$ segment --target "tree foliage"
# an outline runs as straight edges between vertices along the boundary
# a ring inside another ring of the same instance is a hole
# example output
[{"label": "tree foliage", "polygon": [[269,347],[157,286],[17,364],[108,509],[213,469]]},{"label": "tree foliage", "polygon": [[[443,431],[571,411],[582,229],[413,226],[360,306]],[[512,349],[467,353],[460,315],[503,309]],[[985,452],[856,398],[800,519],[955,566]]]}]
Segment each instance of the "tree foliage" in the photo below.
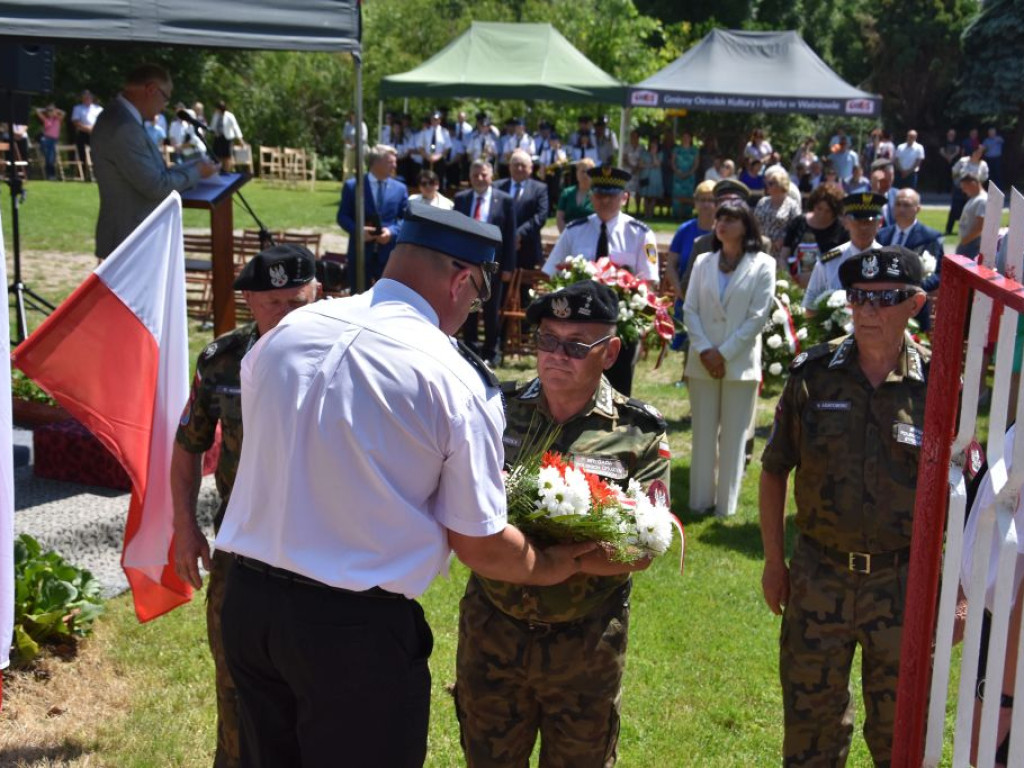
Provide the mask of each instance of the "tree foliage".
[{"label": "tree foliage", "polygon": [[955,100],[960,113],[979,117],[1009,119],[1020,118],[1024,105],[1024,6],[1018,0],[988,0],[981,11],[965,30],[963,36],[964,56]]}]

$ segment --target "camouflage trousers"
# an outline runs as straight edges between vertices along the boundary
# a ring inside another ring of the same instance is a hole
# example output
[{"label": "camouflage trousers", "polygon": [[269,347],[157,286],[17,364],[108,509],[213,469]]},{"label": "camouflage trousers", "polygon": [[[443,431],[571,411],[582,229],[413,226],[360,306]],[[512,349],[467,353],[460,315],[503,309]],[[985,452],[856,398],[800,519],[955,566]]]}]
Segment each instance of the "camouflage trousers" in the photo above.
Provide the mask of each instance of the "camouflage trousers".
[{"label": "camouflage trousers", "polygon": [[780,670],[784,709],[784,765],[789,766],[815,766],[841,768],[846,764],[854,725],[854,709],[848,684],[856,646],[860,644],[862,656],[862,690],[866,713],[864,736],[876,766],[890,765],[907,570],[906,563],[882,568],[868,575],[853,572],[818,553],[800,536],[790,566],[790,597],[783,616],[780,645]]},{"label": "camouflage trousers", "polygon": [[469,768],[504,766],[526,768],[539,730],[541,738],[539,768],[596,768],[613,766],[616,762],[620,715],[621,680],[625,661],[629,611],[629,583],[597,612],[578,621],[559,624],[529,624],[508,616],[490,602],[471,577],[460,610],[455,697],[463,748]]},{"label": "camouflage trousers", "polygon": [[217,703],[217,745],[213,768],[237,768],[240,764],[240,749],[237,698],[236,689],[228,670],[221,633],[221,616],[228,571],[233,564],[233,554],[217,551],[213,555],[206,591],[207,627],[208,640],[215,667],[215,679]]}]

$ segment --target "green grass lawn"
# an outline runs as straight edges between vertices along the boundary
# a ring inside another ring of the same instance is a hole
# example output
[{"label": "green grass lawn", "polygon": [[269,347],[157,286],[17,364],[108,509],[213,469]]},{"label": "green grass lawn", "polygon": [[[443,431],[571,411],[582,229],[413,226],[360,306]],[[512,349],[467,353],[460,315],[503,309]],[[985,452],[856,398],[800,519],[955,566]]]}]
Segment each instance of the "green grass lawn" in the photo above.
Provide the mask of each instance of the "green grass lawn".
[{"label": "green grass lawn", "polygon": [[[778,765],[781,740],[781,698],[776,674],[779,621],[764,605],[759,588],[762,563],[756,499],[759,463],[756,459],[747,471],[738,514],[728,521],[687,516],[690,412],[685,389],[673,386],[680,370],[680,357],[671,354],[660,370],[652,371],[650,361],[640,362],[636,395],[660,407],[670,424],[673,506],[687,528],[685,573],[678,573],[678,545],[635,580],[628,658],[624,686],[620,765],[641,767],[682,766],[729,768]],[[97,756],[104,766],[209,765],[215,740],[213,674],[206,646],[202,595],[190,604],[146,625],[138,625],[126,596],[114,600],[99,629],[118,667],[138,684],[120,719],[97,724]],[[428,765],[437,768],[462,765],[457,723],[448,687],[453,683],[458,603],[468,572],[456,562],[449,579],[437,578],[422,600],[437,641],[431,663],[433,686]],[[759,401],[757,456],[764,445],[777,391]],[[858,731],[849,763],[852,768],[872,765]],[[532,374],[528,364],[500,370],[503,378],[525,379]],[[859,691],[859,675],[855,673],[853,687]]]}]

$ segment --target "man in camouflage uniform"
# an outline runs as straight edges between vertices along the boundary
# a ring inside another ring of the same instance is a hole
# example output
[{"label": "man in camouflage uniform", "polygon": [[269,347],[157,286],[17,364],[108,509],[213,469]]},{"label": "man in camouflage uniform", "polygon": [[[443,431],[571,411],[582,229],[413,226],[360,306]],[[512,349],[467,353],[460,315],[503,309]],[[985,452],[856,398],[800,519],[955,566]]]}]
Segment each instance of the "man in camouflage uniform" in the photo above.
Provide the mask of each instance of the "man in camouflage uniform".
[{"label": "man in camouflage uniform", "polygon": [[[526,587],[471,575],[461,605],[457,661],[456,706],[468,766],[526,766],[539,730],[541,737],[540,766],[583,768],[614,765],[619,731],[620,688],[626,653],[631,571],[646,568],[650,560],[629,564],[611,562],[601,549],[582,557],[582,572],[553,587]],[[665,422],[655,409],[614,391],[602,373],[613,363],[621,345],[615,334],[618,302],[611,288],[586,280],[540,298],[527,309],[527,320],[538,324],[538,377],[523,388],[507,392],[506,463],[513,467],[528,435],[558,429],[552,449],[572,458],[579,467],[625,488],[630,478],[638,480],[650,494],[668,495],[669,457]]]},{"label": "man in camouflage uniform", "polygon": [[[906,335],[906,324],[925,304],[919,255],[897,245],[858,254],[842,265],[839,274],[853,312],[854,335],[811,348],[793,361],[764,454],[760,490],[760,512],[765,561],[762,583],[765,600],[775,614],[783,613],[779,663],[785,713],[784,764],[788,766],[845,766],[853,731],[853,707],[848,686],[855,646],[860,645],[866,718],[864,735],[876,765],[889,766],[893,731],[900,645],[918,463],[924,420],[928,353]],[[797,540],[788,569],[784,551],[784,512],[789,474],[794,468]]]},{"label": "man in camouflage uniform", "polygon": [[220,627],[220,615],[230,554],[215,552],[211,558],[209,545],[196,520],[196,509],[202,472],[202,454],[213,445],[217,423],[221,425],[221,448],[215,479],[221,502],[214,519],[214,531],[218,531],[235,479],[242,443],[240,384],[240,361],[261,335],[270,331],[292,310],[310,303],[316,298],[315,263],[312,253],[302,246],[287,244],[270,248],[253,257],[236,279],[233,288],[242,291],[255,320],[216,339],[200,353],[188,403],[181,417],[172,454],[171,475],[174,508],[175,564],[177,575],[197,589],[203,586],[197,563],[200,559],[210,575],[207,596],[207,621],[208,639],[215,664],[218,713],[218,738],[214,767],[239,766],[239,741],[235,689],[225,664]]}]

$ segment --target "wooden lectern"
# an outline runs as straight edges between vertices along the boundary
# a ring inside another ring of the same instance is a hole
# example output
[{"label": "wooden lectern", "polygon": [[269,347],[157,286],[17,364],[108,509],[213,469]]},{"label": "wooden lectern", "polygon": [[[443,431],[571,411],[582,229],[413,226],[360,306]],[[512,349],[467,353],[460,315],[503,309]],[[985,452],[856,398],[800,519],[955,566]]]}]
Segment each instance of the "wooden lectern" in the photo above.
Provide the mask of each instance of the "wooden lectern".
[{"label": "wooden lectern", "polygon": [[234,262],[233,221],[233,193],[250,180],[249,174],[235,173],[224,173],[202,180],[193,188],[181,193],[183,208],[209,209],[211,213],[213,305],[214,334],[218,336],[235,328],[235,305],[232,286],[235,277]]}]

